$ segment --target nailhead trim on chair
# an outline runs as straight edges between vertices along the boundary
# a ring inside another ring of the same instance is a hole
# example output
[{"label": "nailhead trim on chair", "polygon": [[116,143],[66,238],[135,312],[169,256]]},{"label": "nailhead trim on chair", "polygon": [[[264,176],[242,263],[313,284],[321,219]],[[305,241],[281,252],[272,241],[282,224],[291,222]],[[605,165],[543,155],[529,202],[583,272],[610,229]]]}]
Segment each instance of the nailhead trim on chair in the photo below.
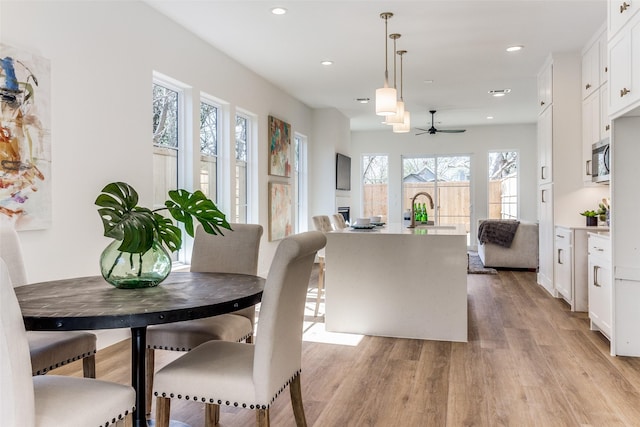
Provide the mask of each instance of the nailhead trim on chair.
[{"label": "nailhead trim on chair", "polygon": [[[183,348],[185,347],[180,348],[167,346],[148,345],[147,348],[157,350],[183,351],[184,352],[193,350],[191,349],[193,348]],[[254,334],[248,334],[240,339],[236,342],[242,342],[244,341],[253,335]]]},{"label": "nailhead trim on chair", "polygon": [[[279,390],[267,405],[251,404],[235,402],[231,403],[230,401],[224,401],[224,404],[227,406],[232,406],[237,407],[241,404],[243,408],[249,407],[251,409],[262,409],[264,410],[269,409],[270,406],[275,400],[291,383],[296,377],[300,375],[301,371],[302,370],[298,370]],[[194,396],[192,397],[188,396],[184,396],[184,400],[188,400],[199,401],[198,397]],[[159,395],[159,392],[154,392],[154,396],[167,398],[167,393],[164,392]],[[169,398],[174,398],[183,399],[182,395],[174,395],[173,393],[169,393]],[[209,403],[215,403],[216,399],[212,398],[209,398]],[[222,406],[223,401],[219,399],[217,399],[217,404]],[[200,402],[206,403],[207,398],[202,397]]]},{"label": "nailhead trim on chair", "polygon": [[117,418],[118,419],[114,418],[110,421],[105,422],[105,423],[100,425],[99,427],[108,427],[108,426],[113,424],[114,425],[119,421],[124,419],[129,413],[134,411],[135,409],[135,407],[134,406],[131,410],[131,411],[126,410],[123,416],[123,414],[119,414]]},{"label": "nailhead trim on chair", "polygon": [[96,354],[96,350],[94,350],[94,351],[86,353],[82,353],[81,355],[77,356],[74,357],[65,361],[62,361],[52,366],[47,367],[49,368],[44,368],[35,372],[35,375],[44,375],[48,372],[52,370],[78,360],[81,360],[85,358]]}]

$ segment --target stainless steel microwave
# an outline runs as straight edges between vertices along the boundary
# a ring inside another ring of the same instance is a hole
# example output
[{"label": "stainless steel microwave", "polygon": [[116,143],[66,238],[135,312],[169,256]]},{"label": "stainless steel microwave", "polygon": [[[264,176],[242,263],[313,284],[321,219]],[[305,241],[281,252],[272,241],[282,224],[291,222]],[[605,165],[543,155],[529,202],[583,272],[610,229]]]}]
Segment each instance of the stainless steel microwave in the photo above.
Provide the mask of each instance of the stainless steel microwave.
[{"label": "stainless steel microwave", "polygon": [[610,178],[610,151],[609,138],[606,138],[592,145],[592,182],[603,183],[608,183]]}]

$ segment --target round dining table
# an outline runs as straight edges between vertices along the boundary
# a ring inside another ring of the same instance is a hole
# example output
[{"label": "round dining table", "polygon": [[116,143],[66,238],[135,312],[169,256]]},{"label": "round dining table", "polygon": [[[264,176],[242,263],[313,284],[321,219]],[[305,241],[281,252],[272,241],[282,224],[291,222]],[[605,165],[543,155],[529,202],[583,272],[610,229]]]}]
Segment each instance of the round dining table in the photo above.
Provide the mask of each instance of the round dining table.
[{"label": "round dining table", "polygon": [[218,273],[173,272],[157,287],[137,289],[119,289],[110,285],[100,276],[65,279],[38,283],[17,287],[15,291],[21,308],[26,329],[37,331],[59,331],[131,328],[132,368],[132,385],[136,391],[136,407],[133,414],[135,427],[147,427],[145,409],[146,329],[148,325],[177,322],[213,316],[231,312],[260,303],[265,281],[262,277],[242,274]]}]

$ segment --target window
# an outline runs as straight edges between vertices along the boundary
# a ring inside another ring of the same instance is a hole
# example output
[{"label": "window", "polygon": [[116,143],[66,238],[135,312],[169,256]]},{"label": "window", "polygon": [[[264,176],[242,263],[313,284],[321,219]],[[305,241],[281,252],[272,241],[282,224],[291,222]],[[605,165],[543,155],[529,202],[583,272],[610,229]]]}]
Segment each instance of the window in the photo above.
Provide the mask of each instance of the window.
[{"label": "window", "polygon": [[307,139],[303,136],[296,134],[294,136],[294,174],[293,178],[295,191],[294,190],[295,220],[295,233],[307,231],[307,196],[307,163],[306,159],[307,147]]},{"label": "window", "polygon": [[[172,87],[164,82],[156,81],[153,85],[152,115],[153,133],[153,165],[154,193],[153,204],[154,208],[163,207],[169,190],[178,189],[178,166],[181,143],[181,134],[180,129],[182,118],[182,93],[179,89]],[[180,253],[172,253],[171,257],[173,261],[184,258]],[[165,211],[159,212],[166,216],[170,215]]]},{"label": "window", "polygon": [[203,193],[212,200],[217,203],[218,183],[218,138],[219,134],[218,129],[219,107],[207,101],[202,101],[200,107],[200,188]]},{"label": "window", "polygon": [[419,196],[415,203],[425,203],[429,221],[434,221],[435,225],[458,224],[465,224],[467,233],[470,229],[470,156],[438,156],[436,157],[421,157],[403,158],[403,205],[405,209],[411,209],[411,199],[419,192],[427,192],[433,200],[435,208],[431,209],[429,199],[424,196]]},{"label": "window", "polygon": [[168,191],[178,188],[178,158],[180,145],[179,140],[179,130],[181,111],[179,111],[180,92],[158,82],[153,84],[153,143],[154,203],[154,207],[164,206]]},{"label": "window", "polygon": [[500,151],[498,152],[489,152],[488,157],[488,218],[493,219],[518,219],[518,153],[513,151]]},{"label": "window", "polygon": [[236,120],[235,133],[236,137],[235,152],[235,209],[233,214],[234,222],[241,223],[246,223],[248,219],[247,213],[248,209],[248,171],[247,167],[248,161],[248,152],[250,120],[247,116],[236,114]]},{"label": "window", "polygon": [[388,155],[362,155],[362,185],[363,191],[362,216],[367,217],[376,215],[388,216]]}]

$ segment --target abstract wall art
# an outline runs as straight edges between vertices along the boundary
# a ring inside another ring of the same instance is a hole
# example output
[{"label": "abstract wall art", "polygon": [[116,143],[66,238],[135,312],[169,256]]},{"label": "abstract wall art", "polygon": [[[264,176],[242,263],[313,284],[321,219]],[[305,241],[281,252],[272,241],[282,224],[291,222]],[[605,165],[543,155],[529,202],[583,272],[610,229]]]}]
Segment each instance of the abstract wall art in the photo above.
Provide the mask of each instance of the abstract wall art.
[{"label": "abstract wall art", "polygon": [[293,233],[291,209],[292,204],[291,197],[291,185],[283,183],[269,182],[269,241],[279,240]]},{"label": "abstract wall art", "polygon": [[290,154],[291,140],[291,125],[276,118],[269,116],[269,175],[289,177],[291,174]]},{"label": "abstract wall art", "polygon": [[51,223],[51,157],[50,124],[51,120],[50,103],[50,64],[48,60],[28,52],[0,44],[0,219],[10,219],[18,230],[47,229]]}]

